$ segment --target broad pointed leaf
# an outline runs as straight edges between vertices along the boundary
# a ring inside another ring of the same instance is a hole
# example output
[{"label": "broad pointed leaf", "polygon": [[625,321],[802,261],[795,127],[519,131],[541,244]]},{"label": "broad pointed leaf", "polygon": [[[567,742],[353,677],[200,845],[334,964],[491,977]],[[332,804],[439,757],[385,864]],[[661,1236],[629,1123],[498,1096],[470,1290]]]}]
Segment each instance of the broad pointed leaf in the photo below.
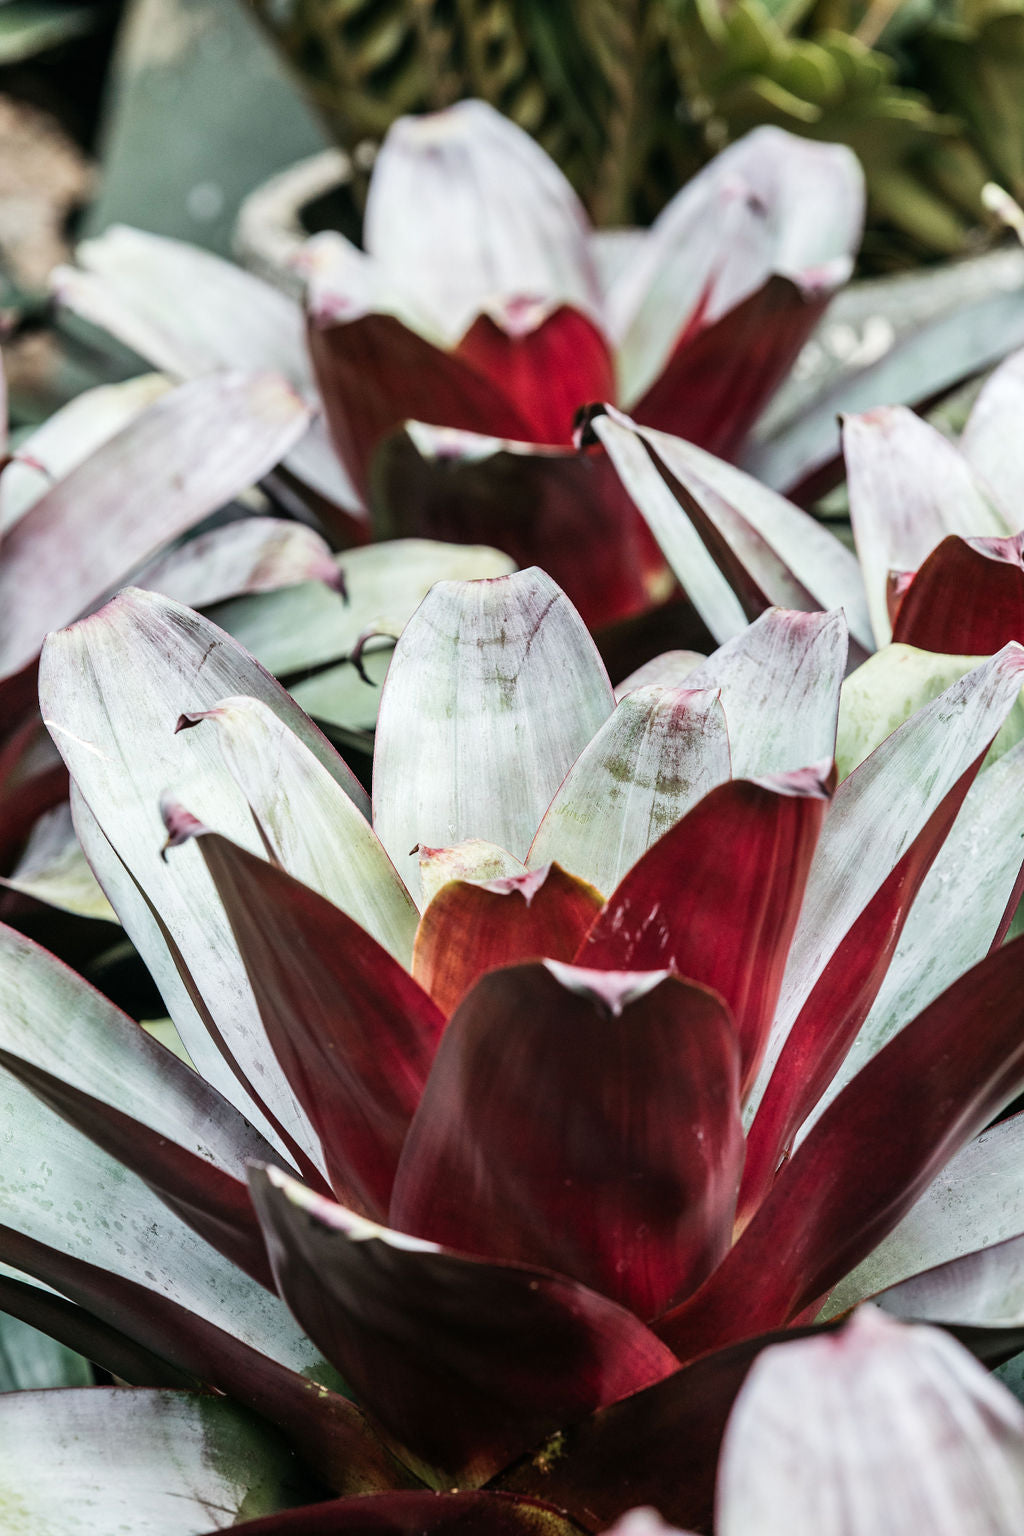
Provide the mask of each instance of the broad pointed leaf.
[{"label": "broad pointed leaf", "polygon": [[548,1504],[489,1490],[436,1493],[425,1490],[365,1496],[357,1500],[330,1501],[236,1525],[239,1536],[343,1536],[350,1531],[356,1536],[467,1536],[474,1528],[493,1536],[569,1536],[579,1529]]},{"label": "broad pointed leaf", "polygon": [[877,408],[844,420],[843,441],[849,486],[851,519],[866,587],[868,606],[877,643],[884,646],[892,636],[887,600],[889,571],[915,571],[946,534],[997,538],[1014,532],[958,450],[936,430],[903,406]]},{"label": "broad pointed leaf", "polygon": [[[251,1120],[266,1106],[279,1143],[316,1160],[319,1145],[273,1058],[224,915],[196,850],[188,849],[170,864],[160,858],[164,834],[158,797],[170,787],[188,785],[192,809],[223,832],[249,845],[257,842],[248,805],[224,767],[215,733],[173,731],[181,713],[210,707],[229,695],[258,697],[293,728],[358,805],[366,798],[349,771],[281,687],[219,629],[168,599],[129,590],[91,618],[49,639],[41,668],[40,696],[43,713],[84,799],[115,854],[159,914],[166,936],[149,919],[125,912],[126,928],[161,986],[168,986],[168,1008],[197,1068]],[[179,960],[213,1020],[217,1041],[193,1006],[179,1009],[175,998],[182,984]]]},{"label": "broad pointed leaf", "polygon": [[104,444],[38,501],[5,538],[0,600],[5,619],[0,634],[0,673],[13,674],[34,658],[47,631],[71,622],[124,580],[137,565],[271,470],[304,429],[309,415],[299,396],[277,376],[230,373],[195,381],[164,396]]},{"label": "broad pointed leaf", "polygon": [[975,655],[989,655],[1011,640],[1024,641],[1024,534],[1008,538],[963,538],[952,534],[941,541],[923,563],[900,602],[893,625],[893,641],[926,650]]},{"label": "broad pointed leaf", "polygon": [[[314,1355],[313,1367],[302,1374],[212,1324],[201,1312],[193,1312],[139,1284],[0,1227],[4,1246],[27,1272],[62,1289],[94,1323],[94,1336],[103,1349],[102,1363],[116,1364],[109,1336],[113,1322],[135,1349],[122,1360],[129,1381],[162,1385],[152,1365],[205,1382],[279,1427],[326,1486],[344,1493],[358,1494],[409,1485],[413,1477],[387,1454],[352,1403],[337,1390],[338,1378],[324,1360]],[[107,1338],[98,1338],[99,1329],[107,1329]]]},{"label": "broad pointed leaf", "polygon": [[1024,1345],[1024,1234],[1019,1234],[995,1244],[969,1253],[910,1278],[872,1298],[872,1302],[888,1314],[903,1320],[947,1325],[970,1341],[973,1351],[1000,1363]]},{"label": "broad pointed leaf", "polygon": [[867,1310],[836,1335],[779,1345],[759,1356],[737,1400],[726,1431],[720,1465],[715,1528],[723,1536],[747,1536],[753,1528],[765,1536],[902,1536],[913,1521],[931,1530],[967,1531],[1007,1536],[1024,1521],[1024,1410],[958,1344],[934,1328],[903,1328]]},{"label": "broad pointed leaf", "polygon": [[940,803],[860,914],[817,978],[786,1037],[749,1130],[738,1220],[742,1224],[764,1196],[780,1163],[791,1151],[797,1130],[833,1080],[870,1011],[918,891],[950,831],[980,765],[981,753]]},{"label": "broad pointed leaf", "polygon": [[832,1318],[866,1298],[904,1281],[917,1273],[954,1260],[977,1249],[1014,1237],[1022,1228],[1020,1171],[1024,1150],[1024,1114],[1018,1113],[983,1132],[952,1158],[890,1234],[832,1291],[821,1315]]},{"label": "broad pointed leaf", "polygon": [[596,306],[597,288],[583,207],[560,171],[529,135],[482,101],[464,101],[441,115],[402,118],[391,127],[376,161],[367,203],[365,226],[365,247],[397,287],[411,291],[433,325],[451,341],[461,336],[474,316],[496,300],[523,296],[576,304],[585,310]]},{"label": "broad pointed leaf", "polygon": [[616,701],[620,702],[626,694],[636,688],[654,686],[677,689],[707,657],[703,653],[686,650],[671,650],[661,654],[644,663],[617,685],[615,691]]},{"label": "broad pointed leaf", "polygon": [[[794,940],[764,1063],[750,1104],[758,1105],[796,1019],[835,956],[845,954],[858,961],[856,924],[949,796],[967,788],[963,775],[978,767],[992,740],[1012,708],[1024,677],[1024,649],[1012,644],[973,670],[891,735],[836,791],[808,880],[806,901]],[[872,858],[864,858],[866,846],[874,850]],[[896,902],[899,911],[899,891],[890,891]]]},{"label": "broad pointed leaf", "polygon": [[554,859],[604,893],[610,893],[645,851],[711,789],[731,777],[730,745],[725,715],[717,692],[679,688],[645,687],[631,690],[571,768],[542,819],[526,861],[533,869]]},{"label": "broad pointed leaf", "polygon": [[336,562],[323,538],[306,525],[271,517],[248,517],[211,530],[157,560],[138,576],[138,584],[197,608],[204,608],[242,594],[271,591],[309,581],[320,581],[337,588],[341,580]]},{"label": "broad pointed leaf", "polygon": [[[952,1156],[970,1141],[1024,1086],[1024,1004],[1018,980],[1024,941],[1018,940],[985,958],[914,1020],[865,1066],[814,1126],[719,1269],[696,1296],[660,1321],[659,1331],[683,1357],[759,1329],[789,1322],[832,1288],[888,1234]],[[913,1102],[914,1114],[901,1114],[898,1107]]]},{"label": "broad pointed leaf", "polygon": [[239,1515],[268,1512],[300,1501],[310,1486],[296,1471],[291,1453],[279,1437],[228,1402],[197,1394],[111,1388],[11,1394],[0,1397],[0,1434],[6,1451],[0,1473],[0,1505],[9,1536],[108,1536],[112,1531],[129,1528],[149,1536],[200,1536],[235,1524]]},{"label": "broad pointed leaf", "polygon": [[395,650],[381,704],[374,760],[374,828],[415,896],[416,891],[415,845],[441,846],[477,836],[524,858],[543,814],[568,769],[612,711],[614,698],[594,644],[572,606],[547,575],[535,569],[485,583],[437,583],[407,626]]},{"label": "broad pointed leaf", "polygon": [[[319,1357],[278,1298],[225,1259],[175,1216],[139,1178],[69,1125],[5,1071],[0,1072],[0,1106],[9,1135],[0,1190],[0,1223],[29,1240],[95,1266],[99,1274],[123,1278],[140,1286],[144,1294],[164,1299],[201,1318],[230,1337],[296,1371],[315,1375]],[[28,1264],[13,1256],[13,1238],[7,1232],[3,1246],[5,1258],[32,1273]]]},{"label": "broad pointed leaf", "polygon": [[651,477],[664,481],[676,496],[678,511],[674,520],[663,514],[652,528],[683,586],[687,588],[692,574],[686,556],[693,537],[687,529],[675,559],[672,548],[679,529],[689,523],[742,601],[749,594],[760,608],[770,603],[788,609],[814,610],[843,608],[854,639],[865,650],[874,648],[862,581],[855,557],[822,524],[746,473],[681,438],[640,426],[612,411],[608,428],[598,416],[592,424],[598,436],[610,438],[609,451],[618,437],[615,426],[634,431],[647,450],[651,473],[642,477],[639,461],[634,482],[637,493],[647,489],[654,508],[664,505]]},{"label": "broad pointed leaf", "polygon": [[[174,1211],[259,1279],[269,1274],[245,1187],[246,1161],[270,1157],[272,1149],[221,1096],[70,970],[25,937],[0,924],[0,1063],[60,1114],[113,1156],[127,1162]],[[76,1047],[68,1055],[68,1030],[72,1030]]]},{"label": "broad pointed leaf", "polygon": [[828,802],[824,776],[811,769],[758,781],[734,780],[713,790],[644,854],[620,883],[578,953],[578,964],[617,971],[664,968],[716,990],[725,999],[735,1022],[742,1054],[742,1092],[746,1091],[756,1072],[774,1012],[811,862]]},{"label": "broad pointed leaf", "polygon": [[667,597],[675,583],[660,551],[604,452],[505,440],[411,421],[382,444],[374,463],[374,526],[387,537],[412,534],[469,542],[484,538],[504,550],[521,565],[539,564],[565,591],[591,629],[632,615]]},{"label": "broad pointed leaf", "polygon": [[[981,662],[981,657],[947,655],[917,650],[909,646],[891,644],[883,647],[845,680],[841,693],[836,754],[839,779],[845,778],[893,732],[921,708],[930,703]],[[994,759],[1024,735],[1024,703],[1018,701],[997,734],[988,758]]]},{"label": "broad pointed leaf", "polygon": [[544,958],[571,961],[604,903],[595,888],[567,873],[559,864],[547,864],[519,873],[481,881],[452,880],[443,885],[425,907],[416,938],[412,971],[446,1018],[486,971],[524,961]]},{"label": "broad pointed leaf", "polygon": [[402,963],[409,964],[419,913],[369,823],[322,761],[266,703],[250,698],[224,699],[209,710],[183,715],[178,729],[194,726],[217,735],[226,767],[245,796],[265,846],[276,863],[345,912]]},{"label": "broad pointed leaf", "polygon": [[91,872],[75,833],[69,805],[65,802],[43,814],[34,825],[17,864],[0,883],[35,899],[79,915],[116,924],[117,917]]},{"label": "broad pointed leaf", "polygon": [[1024,460],[1021,456],[1018,426],[1024,399],[1024,352],[1018,351],[1007,358],[986,380],[973,406],[959,445],[964,457],[992,494],[1009,523],[1011,533],[1021,521],[1021,498],[1024,493]]},{"label": "broad pointed leaf", "polygon": [[[501,1477],[501,1485],[548,1500],[579,1518],[589,1529],[601,1529],[637,1505],[655,1507],[675,1525],[710,1530],[719,1449],[730,1410],[754,1362],[767,1346],[804,1335],[809,1329],[787,1333],[771,1333],[707,1355],[560,1434]],[[619,1536],[632,1536],[627,1527]]]},{"label": "broad pointed leaf", "polygon": [[195,836],[231,925],[272,1049],[319,1137],[332,1186],[341,1198],[376,1217],[385,1213],[404,1137],[424,1084],[442,1026],[442,1017],[426,994],[374,940],[339,909],[281,869],[200,826],[179,808],[170,808],[167,821],[175,843]]},{"label": "broad pointed leaf", "polygon": [[463,1485],[482,1482],[549,1433],[664,1376],[674,1368],[674,1358],[632,1314],[570,1280],[538,1270],[468,1258],[372,1224],[318,1196],[272,1169],[252,1174],[253,1195],[264,1226],[279,1287],[386,1430]]},{"label": "broad pointed leaf", "polygon": [[694,1289],[722,1257],[729,1244],[743,1151],[739,1117],[739,1056],[731,1019],[718,996],[659,972],[595,973],[549,961],[485,975],[449,1022],[403,1150],[389,1212],[392,1225],[459,1250],[551,1269],[574,1277],[648,1319]]},{"label": "broad pointed leaf", "polygon": [[720,689],[729,735],[733,775],[737,778],[788,772],[834,756],[840,689],[847,653],[848,631],[841,613],[815,614],[770,610],[714,653],[686,678],[689,689]]},{"label": "broad pointed leaf", "polygon": [[1018,898],[1024,852],[1024,743],[987,768],[976,779],[953,826],[920,888],[873,1006],[854,1043],[816,1109],[817,1115],[889,1038],[1000,941]]},{"label": "broad pointed leaf", "polygon": [[0,479],[0,531],[6,533],[58,481],[173,387],[172,380],[161,374],[148,374],[116,384],[104,385],[84,391],[51,415],[21,441],[16,457],[6,466]]}]

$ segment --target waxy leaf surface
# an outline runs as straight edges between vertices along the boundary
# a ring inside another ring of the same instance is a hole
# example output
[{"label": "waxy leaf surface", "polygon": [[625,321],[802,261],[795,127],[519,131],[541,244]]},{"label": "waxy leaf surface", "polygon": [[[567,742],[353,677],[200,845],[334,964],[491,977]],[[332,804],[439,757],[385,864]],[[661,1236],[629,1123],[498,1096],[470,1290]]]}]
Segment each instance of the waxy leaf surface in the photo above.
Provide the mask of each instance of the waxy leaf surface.
[{"label": "waxy leaf surface", "polygon": [[720,997],[660,972],[594,972],[550,962],[518,966],[485,976],[461,1004],[447,1027],[403,1151],[390,1208],[391,1225],[456,1249],[551,1269],[572,1276],[648,1319],[697,1286],[728,1248],[743,1152],[739,1115],[739,1058],[731,1019]]}]

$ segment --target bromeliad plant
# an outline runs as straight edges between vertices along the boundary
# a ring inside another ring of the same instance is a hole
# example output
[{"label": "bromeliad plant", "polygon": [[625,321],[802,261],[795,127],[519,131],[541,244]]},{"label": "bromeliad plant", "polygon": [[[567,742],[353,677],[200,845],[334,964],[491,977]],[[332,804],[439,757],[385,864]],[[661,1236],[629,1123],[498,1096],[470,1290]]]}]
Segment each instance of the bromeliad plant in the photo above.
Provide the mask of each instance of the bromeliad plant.
[{"label": "bromeliad plant", "polygon": [[[1019,881],[1024,751],[978,770],[1024,679],[1024,651],[1008,646],[912,718],[833,793],[831,763],[847,633],[842,616],[771,611],[678,683],[678,656],[627,684],[618,704],[581,620],[549,578],[534,570],[481,583],[440,583],[425,600],[395,647],[378,724],[373,805],[292,699],[220,630],[167,598],[133,591],[48,641],[41,672],[42,711],[71,772],[78,835],[125,927],[151,968],[198,1072],[192,1072],[46,953],[10,930],[0,937],[0,1082],[9,1136],[3,1171],[3,1304],[145,1390],[57,1401],[62,1431],[102,1443],[137,1402],[148,1458],[174,1433],[200,1443],[204,1415],[259,1458],[262,1431],[207,1398],[166,1398],[151,1388],[202,1382],[283,1431],[320,1482],[314,1487],[268,1451],[261,1508],[334,1491],[343,1501],[261,1529],[423,1529],[423,1488],[487,1491],[430,1496],[436,1519],[480,1519],[479,1529],[602,1527],[639,1502],[686,1526],[707,1521],[715,1457],[728,1407],[771,1332],[807,1322],[842,1281],[852,1303],[871,1290],[895,1313],[970,1325],[980,1353],[1018,1348],[1020,1318],[990,1276],[1012,1277],[1022,1219],[1006,1157],[1024,1133],[1017,1118],[972,1141],[1024,1085],[1018,945],[998,948]],[[954,1219],[957,1202],[998,1216],[981,1240]],[[976,878],[983,890],[951,921],[949,887]],[[843,1060],[854,1044],[870,1058],[848,1082]]]},{"label": "bromeliad plant", "polygon": [[[320,425],[285,463],[291,484],[349,542],[359,535],[360,508],[368,502],[374,534],[423,536],[497,545],[521,564],[539,563],[563,584],[593,627],[645,609],[669,593],[665,563],[601,455],[578,455],[571,445],[575,412],[597,399],[623,401],[642,419],[730,454],[739,447],[833,294],[849,275],[863,220],[862,176],[851,152],[766,129],[737,144],[680,192],[651,229],[594,233],[569,182],[528,135],[479,101],[394,125],[377,159],[365,219],[365,252],[334,235],[314,238],[295,258],[308,279],[308,331],[313,367],[339,461],[334,466]],[[190,374],[257,355],[298,381],[303,367],[294,354],[301,309],[268,285],[200,252],[122,229],[81,248],[82,271],[59,271],[54,284],[59,299],[171,373]],[[410,437],[402,430],[409,419],[428,425]]]}]

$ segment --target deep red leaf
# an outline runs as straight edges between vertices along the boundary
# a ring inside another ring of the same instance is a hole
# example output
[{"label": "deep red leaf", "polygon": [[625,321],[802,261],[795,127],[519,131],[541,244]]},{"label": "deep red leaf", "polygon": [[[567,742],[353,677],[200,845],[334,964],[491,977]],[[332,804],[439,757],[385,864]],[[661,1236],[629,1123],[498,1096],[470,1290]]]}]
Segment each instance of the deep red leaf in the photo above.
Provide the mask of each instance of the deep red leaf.
[{"label": "deep red leaf", "polygon": [[526,960],[549,958],[570,962],[604,903],[599,893],[590,885],[563,870],[556,862],[521,874],[480,883],[450,880],[426,907],[416,935],[412,972],[446,1017],[450,1014],[484,972]]},{"label": "deep red leaf", "polygon": [[736,1023],[742,1054],[741,1093],[755,1076],[770,1027],[810,865],[828,801],[825,768],[809,768],[756,780],[736,780],[716,787],[646,852],[620,883],[580,950],[576,962],[592,968],[619,970],[668,968],[721,993]]},{"label": "deep red leaf", "polygon": [[334,445],[362,492],[368,486],[371,457],[381,439],[412,418],[467,430],[528,441],[531,429],[511,398],[466,360],[431,343],[390,314],[366,314],[348,322],[320,324],[313,318],[308,331],[310,351]]},{"label": "deep red leaf", "polygon": [[660,972],[623,974],[533,963],[490,973],[468,995],[449,1023],[407,1139],[395,1182],[390,1217],[392,1226],[460,1250],[547,1268],[572,1276],[648,1319],[694,1290],[721,1259],[730,1242],[743,1149],[738,1096],[738,1048],[728,1011],[714,994]]},{"label": "deep red leaf", "polygon": [[749,1133],[738,1215],[741,1224],[747,1220],[764,1196],[797,1131],[832,1080],[867,1017],[885,977],[913,903],[958,814],[983,759],[982,753],[951,789],[838,946],[804,1004],[784,1044]]},{"label": "deep red leaf", "polygon": [[415,1480],[390,1457],[370,1432],[361,1414],[346,1398],[312,1382],[150,1288],[62,1253],[8,1227],[0,1227],[0,1245],[5,1261],[58,1290],[103,1323],[113,1327],[173,1367],[231,1396],[283,1430],[308,1462],[336,1492],[355,1494],[407,1486]]},{"label": "deep red leaf", "polygon": [[566,1536],[579,1528],[544,1502],[495,1491],[436,1493],[423,1490],[366,1496],[361,1498],[332,1501],[277,1513],[232,1527],[242,1536]]},{"label": "deep red leaf", "polygon": [[401,1147],[427,1075],[444,1020],[428,996],[389,954],[341,910],[279,868],[193,822],[184,835],[195,835],[226,911],[271,1044],[321,1140],[333,1188],[339,1196],[374,1216],[385,1212]]},{"label": "deep red leaf", "polygon": [[[512,400],[529,427],[529,440],[541,444],[570,444],[576,411],[590,402],[614,398],[615,387],[614,367],[606,339],[590,319],[575,309],[562,305],[538,320],[540,306],[534,301],[525,299],[508,301],[498,322],[485,313],[477,317],[454,351],[492,381],[492,385]],[[436,414],[425,418],[436,422]]]},{"label": "deep red leaf", "polygon": [[669,1521],[695,1531],[710,1531],[719,1448],[732,1405],[755,1359],[767,1346],[816,1331],[808,1329],[766,1334],[698,1360],[635,1395],[594,1415],[513,1468],[501,1481],[502,1486],[552,1501],[594,1531],[602,1532],[623,1513],[637,1506],[653,1506]]},{"label": "deep red leaf", "polygon": [[522,568],[537,563],[560,585],[591,628],[642,612],[671,590],[672,581],[660,550],[602,449],[559,450],[516,443],[484,444],[476,437],[457,437],[416,429],[386,439],[374,459],[372,494],[374,526],[378,537],[428,537],[447,542],[493,545],[509,554]]},{"label": "deep red leaf", "polygon": [[84,1309],[40,1286],[0,1275],[0,1313],[16,1318],[83,1356],[94,1364],[132,1384],[152,1387],[195,1388],[198,1379],[180,1371],[138,1345],[117,1329],[93,1316]]},{"label": "deep red leaf", "polygon": [[787,373],[832,296],[832,288],[799,287],[792,279],[775,274],[761,287],[697,335],[685,331],[661,374],[629,411],[638,422],[680,436],[720,456],[729,458],[737,451],[767,401]]},{"label": "deep red leaf", "polygon": [[693,1298],[661,1320],[658,1330],[684,1358],[792,1319],[818,1297],[823,1296],[891,1231],[945,1164],[1024,1087],[1024,994],[1020,982],[1024,937],[987,956],[911,1022],[858,1073],[818,1120],[719,1269]]},{"label": "deep red leaf", "polygon": [[1009,641],[1024,641],[1024,532],[1009,538],[964,538],[952,534],[943,539],[922,564],[899,601],[893,628],[893,641],[932,651],[966,655],[990,655]]},{"label": "deep red leaf", "polygon": [[393,1437],[460,1484],[481,1483],[547,1434],[666,1375],[676,1360],[632,1314],[569,1279],[540,1270],[482,1262],[376,1226],[318,1196],[274,1169],[252,1172],[253,1197],[264,1228],[279,1289],[307,1333],[342,1372],[360,1400]]}]

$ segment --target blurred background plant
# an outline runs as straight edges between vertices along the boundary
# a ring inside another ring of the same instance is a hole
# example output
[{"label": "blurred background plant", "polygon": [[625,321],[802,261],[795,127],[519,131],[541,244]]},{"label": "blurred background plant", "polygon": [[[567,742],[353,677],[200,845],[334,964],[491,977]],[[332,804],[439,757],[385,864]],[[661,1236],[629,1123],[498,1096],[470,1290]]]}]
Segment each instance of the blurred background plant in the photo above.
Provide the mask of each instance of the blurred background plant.
[{"label": "blurred background plant", "polygon": [[980,247],[995,227],[982,202],[982,187],[993,178],[1018,198],[1024,194],[1024,11],[1022,0],[646,0],[568,0],[557,8],[538,0],[251,0],[263,21],[285,50],[329,130],[354,159],[352,188],[358,205],[375,145],[396,115],[444,107],[464,95],[482,96],[531,132],[563,167],[599,224],[646,223],[705,161],[758,123],[771,122],[808,136],[850,144],[865,162],[874,216],[862,259],[866,270],[886,270]]}]

